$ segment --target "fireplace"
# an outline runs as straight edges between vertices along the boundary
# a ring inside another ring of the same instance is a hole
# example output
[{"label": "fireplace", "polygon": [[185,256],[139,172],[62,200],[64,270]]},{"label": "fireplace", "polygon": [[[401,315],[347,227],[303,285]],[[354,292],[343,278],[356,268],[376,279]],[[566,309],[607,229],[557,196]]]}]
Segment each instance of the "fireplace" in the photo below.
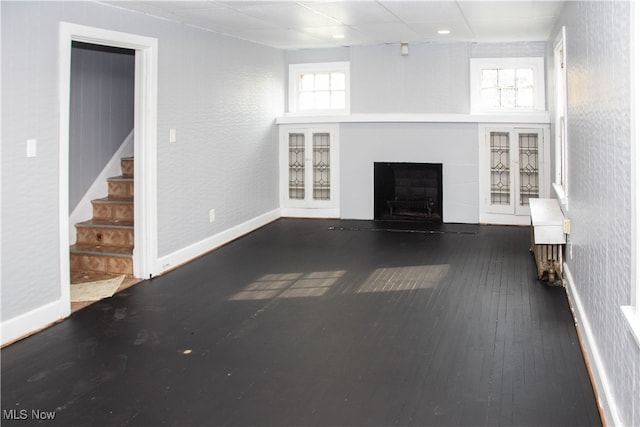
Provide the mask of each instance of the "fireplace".
[{"label": "fireplace", "polygon": [[374,162],[374,220],[414,220],[442,223],[442,164],[422,163],[402,163]]}]

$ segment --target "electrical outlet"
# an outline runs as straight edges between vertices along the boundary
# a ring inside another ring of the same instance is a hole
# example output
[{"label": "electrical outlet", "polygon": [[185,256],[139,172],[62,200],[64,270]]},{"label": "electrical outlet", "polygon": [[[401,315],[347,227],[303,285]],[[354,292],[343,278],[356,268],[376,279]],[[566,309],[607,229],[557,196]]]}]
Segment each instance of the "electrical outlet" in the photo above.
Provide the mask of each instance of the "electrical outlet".
[{"label": "electrical outlet", "polygon": [[169,128],[169,143],[175,143],[176,141],[176,130],[175,128],[171,128],[170,130]]},{"label": "electrical outlet", "polygon": [[211,209],[209,212],[209,218],[210,222],[214,222],[215,220],[215,209]]},{"label": "electrical outlet", "polygon": [[28,139],[26,142],[26,157],[36,157],[37,149],[37,143],[36,139]]}]

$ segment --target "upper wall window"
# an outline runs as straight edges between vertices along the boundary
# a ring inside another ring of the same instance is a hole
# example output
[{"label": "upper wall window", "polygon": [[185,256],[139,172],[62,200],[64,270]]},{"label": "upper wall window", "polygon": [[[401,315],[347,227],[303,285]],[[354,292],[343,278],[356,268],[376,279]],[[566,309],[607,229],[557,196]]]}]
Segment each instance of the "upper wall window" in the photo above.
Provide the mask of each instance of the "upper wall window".
[{"label": "upper wall window", "polygon": [[520,112],[545,111],[544,70],[544,58],[531,57],[533,58],[475,58],[470,60],[470,77],[471,113]]},{"label": "upper wall window", "polygon": [[289,113],[296,114],[349,114],[349,89],[350,85],[349,70],[349,62],[332,62],[330,63],[320,63],[290,64],[289,69]]}]

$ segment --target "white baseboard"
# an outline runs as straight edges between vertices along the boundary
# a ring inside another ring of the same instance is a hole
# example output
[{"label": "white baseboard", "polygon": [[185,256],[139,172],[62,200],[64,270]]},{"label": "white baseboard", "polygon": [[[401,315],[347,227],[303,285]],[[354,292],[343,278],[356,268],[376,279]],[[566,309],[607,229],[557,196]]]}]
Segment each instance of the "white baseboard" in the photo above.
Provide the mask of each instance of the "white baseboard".
[{"label": "white baseboard", "polygon": [[282,208],[281,213],[283,217],[300,218],[340,218],[340,212],[339,208],[288,208]]},{"label": "white baseboard", "polygon": [[479,221],[481,224],[504,225],[510,225],[527,226],[531,224],[530,215],[520,215],[498,214],[494,214],[490,213],[480,212],[479,217]]},{"label": "white baseboard", "polygon": [[579,293],[569,267],[566,263],[563,266],[563,275],[566,281],[566,289],[582,346],[587,362],[594,385],[597,400],[604,423],[609,426],[619,426],[623,425],[620,418],[614,396],[611,390],[610,383],[587,315],[584,309]]},{"label": "white baseboard", "polygon": [[20,315],[8,320],[2,322],[0,330],[0,341],[2,345],[12,342],[26,336],[62,319],[68,315],[69,310],[63,310],[61,306],[61,300],[57,300]]},{"label": "white baseboard", "polygon": [[[157,260],[163,272],[175,268],[235,239],[251,232],[281,217],[279,208],[257,217],[173,253]],[[5,321],[0,324],[0,341],[1,345],[7,344],[40,330],[67,317],[70,311],[69,307],[63,307],[63,299],[59,299]]]},{"label": "white baseboard", "polygon": [[133,156],[133,139],[134,131],[132,130],[112,157],[78,204],[74,209],[69,216],[69,245],[76,244],[76,231],[75,224],[84,221],[91,219],[93,215],[93,209],[91,201],[100,198],[106,197],[108,193],[108,187],[107,178],[115,176],[121,175],[120,158]]},{"label": "white baseboard", "polygon": [[160,274],[179,266],[236,239],[257,229],[281,217],[281,213],[280,209],[275,209],[243,223],[217,234],[181,249],[170,254],[159,258],[158,262]]}]

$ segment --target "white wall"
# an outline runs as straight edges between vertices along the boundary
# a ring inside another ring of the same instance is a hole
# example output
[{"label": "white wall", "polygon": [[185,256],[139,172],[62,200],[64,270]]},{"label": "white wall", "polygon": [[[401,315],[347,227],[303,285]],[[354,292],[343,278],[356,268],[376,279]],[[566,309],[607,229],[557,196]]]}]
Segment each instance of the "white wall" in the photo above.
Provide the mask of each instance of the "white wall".
[{"label": "white wall", "polygon": [[[480,44],[458,43],[410,43],[408,56],[401,56],[399,44],[350,47],[348,57],[345,49],[296,51],[288,53],[287,59],[289,63],[349,60],[351,79],[351,114],[469,114],[469,58],[477,57],[545,56],[545,42],[526,43],[498,43]],[[341,203],[341,217],[353,219],[373,219],[373,162],[380,161],[443,163],[443,221],[448,222],[479,223],[479,139],[477,123],[342,123],[340,130],[341,170],[340,185]]]},{"label": "white wall", "polygon": [[443,163],[443,222],[478,223],[479,190],[478,185],[478,124],[428,123],[370,123],[368,124],[343,124],[340,131],[341,185],[341,217],[352,219],[373,219],[374,196],[373,192],[374,174],[373,170],[374,162],[398,162]]},{"label": "white wall", "polygon": [[71,58],[69,146],[69,210],[73,211],[105,166],[120,147],[133,128],[134,114],[134,72],[135,60],[134,51],[125,51],[84,44],[76,44],[71,51]]},{"label": "white wall", "polygon": [[469,113],[469,67],[470,49],[468,43],[451,43],[447,44],[410,44],[409,56],[401,56],[399,44],[356,47],[351,48],[351,113]]},{"label": "white wall", "polygon": [[[12,321],[52,307],[60,298],[60,257],[68,255],[58,250],[59,229],[58,206],[59,184],[58,99],[58,56],[59,22],[67,22],[158,38],[158,122],[157,161],[158,185],[158,256],[168,255],[227,231],[278,208],[277,136],[273,119],[284,111],[285,55],[282,51],[224,37],[214,33],[92,2],[3,2],[1,7],[2,75],[2,199],[2,322]],[[38,139],[37,158],[25,158],[25,145],[28,138]],[[177,128],[177,143],[168,144],[169,128]],[[209,223],[210,208],[216,208],[216,222]]]},{"label": "white wall", "polygon": [[619,307],[631,304],[631,255],[632,233],[631,189],[630,68],[630,2],[568,2],[552,38],[565,24],[568,83],[568,163],[569,207],[568,216],[571,220],[571,233],[567,247],[568,290],[576,308],[579,329],[584,335],[591,366],[595,373],[600,398],[606,402],[607,422],[611,425],[640,426],[640,350],[631,333]]}]

